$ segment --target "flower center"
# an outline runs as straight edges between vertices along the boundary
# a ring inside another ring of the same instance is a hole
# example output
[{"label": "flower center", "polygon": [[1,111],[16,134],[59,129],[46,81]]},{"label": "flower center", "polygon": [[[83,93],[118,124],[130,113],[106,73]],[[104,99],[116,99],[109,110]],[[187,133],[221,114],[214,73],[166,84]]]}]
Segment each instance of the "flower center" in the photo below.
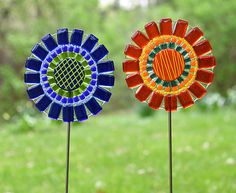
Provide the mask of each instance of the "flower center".
[{"label": "flower center", "polygon": [[72,58],[67,58],[65,59],[60,61],[54,70],[54,78],[57,85],[64,90],[68,91],[72,91],[79,88],[83,82],[85,77],[84,67],[83,67],[81,63],[76,60]]},{"label": "flower center", "polygon": [[161,79],[165,81],[172,81],[176,79],[183,73],[185,65],[184,57],[178,52],[176,50],[170,49],[165,49],[156,54],[155,59],[154,57],[153,67],[154,73]]}]

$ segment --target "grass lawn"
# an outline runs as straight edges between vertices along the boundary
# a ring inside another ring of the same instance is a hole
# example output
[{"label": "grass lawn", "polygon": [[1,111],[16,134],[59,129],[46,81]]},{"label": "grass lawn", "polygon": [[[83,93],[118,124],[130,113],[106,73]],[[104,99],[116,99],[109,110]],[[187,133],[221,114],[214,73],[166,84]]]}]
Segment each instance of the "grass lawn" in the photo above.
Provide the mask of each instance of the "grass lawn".
[{"label": "grass lawn", "polygon": [[[167,114],[162,111],[157,113],[154,117],[142,118],[130,112],[108,115],[101,114],[82,124],[72,124],[71,153],[70,193],[168,193],[168,145]],[[212,112],[178,112],[173,114],[173,151],[174,189],[174,193],[236,193],[236,112],[229,110]],[[17,132],[18,122],[1,126],[0,137],[0,193],[64,193],[66,134],[66,125],[51,121],[41,115],[35,122],[34,130],[29,132]]]}]

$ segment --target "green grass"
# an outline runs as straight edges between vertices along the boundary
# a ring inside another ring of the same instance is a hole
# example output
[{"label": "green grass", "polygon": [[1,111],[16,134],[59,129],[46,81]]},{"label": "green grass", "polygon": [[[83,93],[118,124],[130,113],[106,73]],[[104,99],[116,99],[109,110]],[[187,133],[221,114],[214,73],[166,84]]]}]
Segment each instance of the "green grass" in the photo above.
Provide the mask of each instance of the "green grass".
[{"label": "green grass", "polygon": [[[72,124],[71,155],[70,193],[168,193],[168,145],[167,114],[162,111],[149,118],[141,118],[130,112],[94,117],[82,124]],[[196,112],[190,113],[178,112],[173,114],[174,178],[174,193],[236,193],[236,187],[236,115],[235,111],[226,110],[224,111],[208,112],[202,113]],[[34,130],[30,132],[16,132],[19,126],[17,122],[5,125],[0,132],[0,193],[64,193],[66,132],[66,125],[50,121],[43,116],[35,120]]]}]

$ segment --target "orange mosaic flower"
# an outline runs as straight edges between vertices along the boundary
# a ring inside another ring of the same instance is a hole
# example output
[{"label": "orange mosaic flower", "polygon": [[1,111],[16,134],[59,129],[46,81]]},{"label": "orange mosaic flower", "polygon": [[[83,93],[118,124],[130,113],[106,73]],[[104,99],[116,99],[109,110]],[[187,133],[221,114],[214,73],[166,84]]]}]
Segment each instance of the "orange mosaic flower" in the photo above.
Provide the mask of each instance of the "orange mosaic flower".
[{"label": "orange mosaic flower", "polygon": [[151,22],[145,25],[146,34],[137,30],[131,38],[135,44],[128,44],[124,52],[127,58],[123,63],[123,71],[127,74],[126,81],[129,88],[136,89],[135,93],[135,97],[142,102],[147,102],[150,107],[154,109],[158,109],[163,108],[167,111],[174,111],[181,107],[186,108],[192,106],[197,99],[201,99],[206,93],[206,88],[212,83],[214,76],[213,70],[216,64],[215,58],[212,53],[212,48],[208,40],[203,36],[203,32],[197,27],[191,28],[186,20],[180,20],[173,22],[170,18],[160,19],[159,26],[156,22]]}]

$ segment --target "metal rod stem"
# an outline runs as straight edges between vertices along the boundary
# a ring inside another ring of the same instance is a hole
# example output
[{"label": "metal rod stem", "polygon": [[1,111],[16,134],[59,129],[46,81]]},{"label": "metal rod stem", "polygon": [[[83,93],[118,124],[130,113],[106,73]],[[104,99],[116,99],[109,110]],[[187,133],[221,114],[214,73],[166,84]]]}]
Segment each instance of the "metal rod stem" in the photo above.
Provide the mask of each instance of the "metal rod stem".
[{"label": "metal rod stem", "polygon": [[173,193],[173,186],[172,171],[172,117],[171,108],[170,111],[168,114],[168,120],[169,136],[169,181],[170,193]]},{"label": "metal rod stem", "polygon": [[67,147],[66,162],[66,172],[65,187],[65,193],[68,193],[69,191],[69,171],[70,155],[70,132],[71,124],[72,123],[68,122],[67,135]]}]

